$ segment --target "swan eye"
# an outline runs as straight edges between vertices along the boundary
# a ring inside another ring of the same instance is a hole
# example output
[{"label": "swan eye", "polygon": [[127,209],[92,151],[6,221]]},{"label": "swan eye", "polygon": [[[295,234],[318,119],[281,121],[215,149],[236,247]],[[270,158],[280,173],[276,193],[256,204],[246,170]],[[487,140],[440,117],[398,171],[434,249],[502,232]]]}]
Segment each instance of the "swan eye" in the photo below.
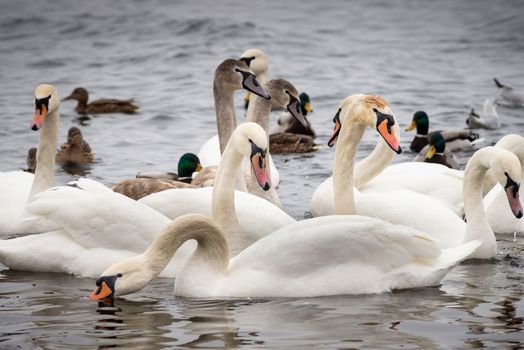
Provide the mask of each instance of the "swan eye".
[{"label": "swan eye", "polygon": [[121,273],[119,273],[115,276],[118,278],[123,277],[123,274]]}]

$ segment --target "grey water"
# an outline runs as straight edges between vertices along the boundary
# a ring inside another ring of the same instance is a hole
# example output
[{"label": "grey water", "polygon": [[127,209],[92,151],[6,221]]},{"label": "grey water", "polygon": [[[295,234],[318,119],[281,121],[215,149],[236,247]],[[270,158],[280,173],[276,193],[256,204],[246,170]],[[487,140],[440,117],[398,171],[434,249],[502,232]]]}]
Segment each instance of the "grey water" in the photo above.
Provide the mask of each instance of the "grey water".
[{"label": "grey water", "polygon": [[[259,47],[268,55],[271,77],[284,77],[311,96],[314,111],[309,118],[318,134],[318,142],[325,145],[333,128],[332,119],[341,98],[354,93],[375,93],[387,98],[403,129],[418,109],[429,113],[432,128],[463,128],[470,108],[481,110],[484,99],[497,93],[492,78],[524,89],[524,2],[514,0],[488,1],[379,1],[281,1],[137,1],[21,0],[0,2],[0,172],[24,168],[26,151],[38,144],[38,134],[29,129],[33,111],[33,90],[40,82],[54,83],[63,98],[79,85],[88,88],[92,98],[134,98],[141,108],[139,115],[76,116],[73,102],[62,102],[59,141],[65,143],[68,127],[79,126],[95,153],[97,162],[85,170],[85,175],[108,185],[135,175],[138,170],[174,171],[180,154],[197,151],[202,143],[216,133],[212,93],[213,70],[225,57],[237,57],[248,48]],[[499,255],[496,261],[458,266],[445,278],[441,286],[373,295],[283,299],[197,300],[174,297],[171,279],[157,279],[143,291],[117,301],[114,308],[101,308],[84,298],[94,288],[94,280],[58,274],[0,271],[0,349],[79,349],[110,348],[137,349],[184,348],[441,349],[455,348],[524,349],[524,306],[523,237],[499,237]],[[331,173],[334,151],[325,147],[308,155],[274,155],[282,179],[278,190],[286,210],[297,219],[306,217],[313,190]],[[486,146],[508,133],[524,134],[524,109],[498,108],[502,129],[480,132]],[[376,133],[367,132],[357,158],[364,158],[377,142]],[[412,134],[402,133],[403,152],[393,162],[411,161],[414,155],[407,149]],[[57,165],[56,184],[64,184],[75,178]],[[242,92],[236,96],[238,120],[242,120]],[[463,167],[473,150],[457,153]]]}]

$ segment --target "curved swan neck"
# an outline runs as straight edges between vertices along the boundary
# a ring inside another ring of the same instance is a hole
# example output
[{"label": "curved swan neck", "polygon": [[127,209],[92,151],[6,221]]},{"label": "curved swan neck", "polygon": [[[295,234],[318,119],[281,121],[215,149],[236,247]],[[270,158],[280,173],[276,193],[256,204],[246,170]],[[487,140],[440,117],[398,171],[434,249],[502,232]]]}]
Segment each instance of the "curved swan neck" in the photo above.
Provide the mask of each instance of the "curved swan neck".
[{"label": "curved swan neck", "polygon": [[383,171],[390,163],[396,154],[382,138],[380,138],[376,146],[370,155],[360,161],[355,165],[354,180],[354,188],[360,189],[367,183]]},{"label": "curved swan neck", "polygon": [[215,108],[217,129],[218,133],[221,154],[225,149],[229,139],[237,124],[234,106],[234,91],[231,91],[222,86],[215,79],[213,89]]},{"label": "curved swan neck", "polygon": [[363,136],[366,126],[359,124],[355,124],[343,123],[336,145],[335,158],[333,169],[333,185],[335,208],[337,214],[356,214],[353,188],[354,162],[359,143]]},{"label": "curved swan neck", "polygon": [[212,195],[212,214],[213,218],[222,228],[225,232],[225,236],[230,246],[231,255],[235,255],[248,245],[243,236],[237,218],[234,198],[235,194],[235,186],[237,179],[241,173],[241,165],[244,157],[235,148],[233,142],[229,142],[224,151],[216,174]]},{"label": "curved swan neck", "polygon": [[54,182],[54,173],[56,152],[57,136],[59,125],[59,108],[46,116],[44,123],[40,131],[40,136],[36,159],[37,162],[33,181],[29,198],[30,201],[34,195],[43,191],[53,186]]},{"label": "curved swan neck", "polygon": [[143,254],[148,264],[152,277],[158,276],[168,264],[173,256],[181,245],[186,241],[194,238],[198,243],[197,249],[191,259],[198,259],[219,272],[225,272],[228,266],[229,260],[228,244],[220,227],[209,223],[210,219],[204,220],[200,219],[196,219],[196,215],[190,215],[173,221],[164,228],[159,235],[146,250]]},{"label": "curved swan neck", "polygon": [[483,254],[479,251],[485,250],[487,255],[478,257],[490,257],[496,255],[496,241],[492,230],[485,216],[485,211],[482,200],[482,186],[486,173],[489,168],[489,162],[490,154],[489,149],[485,148],[476,152],[469,161],[464,172],[463,190],[464,202],[464,211],[467,222],[464,242],[468,242],[475,239],[479,239],[483,242],[483,246],[479,247],[477,254]]}]

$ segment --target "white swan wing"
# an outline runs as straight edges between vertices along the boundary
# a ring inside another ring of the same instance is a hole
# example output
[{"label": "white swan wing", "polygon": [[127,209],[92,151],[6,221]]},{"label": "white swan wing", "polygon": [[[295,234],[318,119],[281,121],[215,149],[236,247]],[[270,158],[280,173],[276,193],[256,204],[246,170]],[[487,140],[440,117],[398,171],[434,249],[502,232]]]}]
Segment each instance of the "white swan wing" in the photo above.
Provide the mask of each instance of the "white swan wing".
[{"label": "white swan wing", "polygon": [[441,257],[441,250],[434,240],[421,232],[402,226],[390,224],[378,219],[358,216],[328,216],[301,221],[287,226],[253,244],[231,260],[227,278],[216,293],[233,296],[309,296],[384,292],[393,289],[425,286],[438,284],[450,268],[473,252],[479,242],[459,248],[452,257]]},{"label": "white swan wing", "polygon": [[15,222],[14,218],[17,218],[24,212],[33,181],[34,175],[30,173],[21,171],[13,171],[9,172],[0,172],[0,235],[7,235],[13,233],[12,229]]},{"label": "white swan wing", "polygon": [[61,186],[52,188],[37,195],[34,202],[28,204],[28,210],[55,222],[64,230],[74,237],[75,241],[86,247],[108,247],[139,252],[146,248],[152,240],[170,220],[165,216],[142,204],[112,191],[105,186],[95,181],[87,179],[80,179],[74,182],[72,186]]}]

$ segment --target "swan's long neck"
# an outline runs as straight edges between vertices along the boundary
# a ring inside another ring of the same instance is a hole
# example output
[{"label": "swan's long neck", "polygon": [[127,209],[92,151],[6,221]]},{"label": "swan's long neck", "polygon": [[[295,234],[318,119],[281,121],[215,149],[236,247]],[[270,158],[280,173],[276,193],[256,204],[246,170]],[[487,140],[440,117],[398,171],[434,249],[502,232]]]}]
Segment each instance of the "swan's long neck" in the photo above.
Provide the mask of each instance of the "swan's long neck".
[{"label": "swan's long neck", "polygon": [[[269,143],[269,118],[271,111],[272,103],[271,101],[258,96],[252,96],[249,107],[254,106],[249,115],[249,108],[246,121],[250,122],[254,122],[262,126],[268,137],[268,145]],[[267,200],[280,207],[282,207],[282,205],[278,195],[274,187],[271,187],[268,191],[264,191],[258,184],[254,171],[248,162],[244,165],[249,167],[250,175],[248,187],[250,193]],[[271,175],[271,170],[268,163],[268,173]],[[268,161],[269,163],[269,153],[268,155]]]},{"label": "swan's long neck", "polygon": [[[255,95],[250,98],[250,102],[247,114],[246,121],[258,123],[263,128],[266,133],[268,133],[269,127],[269,117],[271,110],[272,105],[272,101]],[[249,109],[252,105],[254,108]]]},{"label": "swan's long neck", "polygon": [[234,256],[248,245],[241,231],[236,214],[235,203],[234,199],[235,193],[235,185],[239,176],[242,175],[241,170],[241,165],[244,157],[235,148],[233,142],[229,142],[223,153],[216,175],[212,196],[212,212],[213,218],[222,228],[225,232],[225,235],[230,247],[231,255]]},{"label": "swan's long neck", "polygon": [[216,120],[221,154],[225,149],[229,139],[237,124],[234,106],[234,92],[221,87],[215,80],[213,89],[215,106]]},{"label": "swan's long neck", "polygon": [[[246,113],[247,119],[251,121],[255,121],[253,118],[254,113],[256,108],[255,104],[255,100],[258,96],[254,95],[256,94],[251,93],[247,111]],[[258,82],[264,86],[269,80],[269,75],[268,71],[264,71],[264,72],[258,74],[256,78]],[[264,128],[267,133],[267,129],[265,126]]]},{"label": "swan's long neck", "polygon": [[481,149],[474,154],[469,161],[464,172],[463,190],[464,202],[464,211],[467,222],[464,242],[468,242],[472,240],[479,239],[484,243],[476,250],[475,257],[484,258],[489,258],[496,255],[496,242],[494,234],[485,216],[485,211],[482,200],[482,185],[489,165],[483,163],[489,156],[489,152],[485,149]]},{"label": "swan's long neck", "polygon": [[220,228],[206,220],[198,219],[199,215],[188,215],[182,218],[177,219],[168,224],[146,250],[143,254],[147,261],[151,278],[158,276],[168,264],[173,256],[181,245],[187,240],[194,239],[198,241],[198,247],[191,259],[201,261],[209,267],[219,272],[226,272],[229,261],[228,245]]},{"label": "swan's long neck", "polygon": [[59,127],[59,109],[57,109],[47,115],[40,131],[40,136],[36,159],[37,161],[33,182],[29,198],[29,202],[34,195],[43,191],[53,186],[54,182],[54,174],[56,151],[57,135]]},{"label": "swan's long neck", "polygon": [[[336,145],[335,159],[333,169],[333,185],[335,208],[337,214],[356,214],[353,188],[354,162],[359,143],[363,136],[366,127],[360,124],[347,125],[351,123],[346,123],[342,125]],[[344,128],[350,129],[346,132]]]},{"label": "swan's long neck", "polygon": [[376,146],[370,155],[360,161],[355,165],[354,182],[354,188],[360,189],[367,183],[383,171],[390,163],[394,157],[395,153],[384,140],[385,139],[380,138]]}]

